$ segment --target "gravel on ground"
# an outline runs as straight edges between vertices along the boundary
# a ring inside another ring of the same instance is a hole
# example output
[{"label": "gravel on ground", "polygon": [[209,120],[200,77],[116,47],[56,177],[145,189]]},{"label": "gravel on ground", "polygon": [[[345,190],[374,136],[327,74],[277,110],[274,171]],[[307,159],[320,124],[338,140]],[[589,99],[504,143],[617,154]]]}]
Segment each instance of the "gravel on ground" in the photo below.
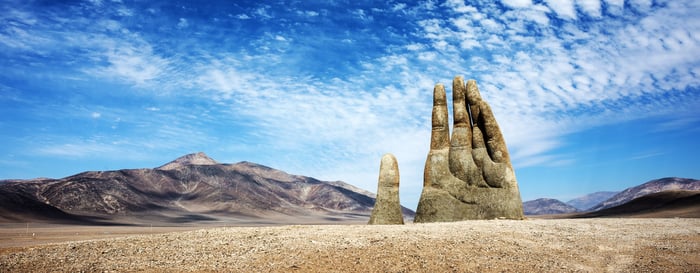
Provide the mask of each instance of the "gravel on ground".
[{"label": "gravel on ground", "polygon": [[378,225],[301,225],[258,227],[226,227],[143,235],[127,235],[123,237],[64,242],[2,249],[0,253],[0,272],[290,272],[700,272],[700,219],[646,219],[600,218],[596,219],[576,219],[492,220],[382,226]]}]

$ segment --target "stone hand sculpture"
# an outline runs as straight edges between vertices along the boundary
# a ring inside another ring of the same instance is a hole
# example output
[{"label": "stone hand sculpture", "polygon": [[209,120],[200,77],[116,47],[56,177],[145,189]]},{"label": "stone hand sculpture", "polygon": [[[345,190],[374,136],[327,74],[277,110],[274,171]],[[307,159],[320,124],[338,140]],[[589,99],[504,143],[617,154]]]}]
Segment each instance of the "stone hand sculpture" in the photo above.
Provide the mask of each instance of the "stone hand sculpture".
[{"label": "stone hand sculpture", "polygon": [[404,224],[403,216],[401,206],[399,200],[399,183],[400,179],[398,165],[396,158],[391,154],[385,154],[381,159],[377,193],[375,205],[374,205],[369,222],[369,224]]},{"label": "stone hand sculpture", "polygon": [[475,81],[470,79],[465,85],[463,78],[459,76],[453,79],[453,104],[454,120],[452,136],[449,136],[448,114],[445,88],[441,83],[434,87],[433,101],[431,143],[424,170],[424,184],[416,213],[415,222],[434,222],[500,218],[523,219],[522,203],[515,175],[510,160],[505,141],[489,105],[482,99]]}]

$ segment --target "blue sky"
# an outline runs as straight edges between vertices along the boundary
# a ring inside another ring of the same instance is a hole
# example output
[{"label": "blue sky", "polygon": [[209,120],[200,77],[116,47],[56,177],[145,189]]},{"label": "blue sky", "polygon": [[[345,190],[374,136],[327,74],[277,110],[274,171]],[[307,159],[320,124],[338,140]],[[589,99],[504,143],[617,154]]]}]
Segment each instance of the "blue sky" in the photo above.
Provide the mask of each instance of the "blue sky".
[{"label": "blue sky", "polygon": [[429,146],[433,84],[440,82],[449,86],[455,74],[475,79],[503,129],[524,200],[548,196],[565,200],[598,190],[619,190],[656,178],[671,176],[699,178],[700,76],[700,2],[692,0],[673,1],[617,0],[567,1],[563,0],[443,1],[406,2],[396,1],[199,1],[0,1],[0,38],[0,178],[65,177],[82,171],[156,167],[187,153],[202,151],[221,162],[232,163],[244,160],[326,180],[342,180],[375,192],[381,154],[392,152],[400,163],[402,203],[414,209],[422,187],[422,170]]}]

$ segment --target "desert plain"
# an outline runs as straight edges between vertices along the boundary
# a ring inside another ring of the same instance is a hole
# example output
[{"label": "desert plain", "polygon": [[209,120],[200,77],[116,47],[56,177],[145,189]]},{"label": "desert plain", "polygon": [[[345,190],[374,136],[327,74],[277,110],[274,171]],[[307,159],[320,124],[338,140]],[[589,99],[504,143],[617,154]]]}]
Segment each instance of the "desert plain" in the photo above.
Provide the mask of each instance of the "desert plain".
[{"label": "desert plain", "polygon": [[151,227],[117,226],[5,226],[0,229],[0,272],[368,272],[700,272],[700,219],[666,218],[593,218],[581,219],[483,220],[443,223],[392,225],[365,225],[361,223],[326,225],[291,225],[234,227],[210,226]]}]

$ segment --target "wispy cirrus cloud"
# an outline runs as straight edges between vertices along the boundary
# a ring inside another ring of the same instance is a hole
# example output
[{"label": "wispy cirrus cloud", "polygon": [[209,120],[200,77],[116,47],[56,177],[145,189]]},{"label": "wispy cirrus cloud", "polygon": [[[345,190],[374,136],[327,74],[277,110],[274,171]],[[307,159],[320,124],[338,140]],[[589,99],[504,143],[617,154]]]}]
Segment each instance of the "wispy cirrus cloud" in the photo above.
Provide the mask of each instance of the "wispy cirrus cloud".
[{"label": "wispy cirrus cloud", "polygon": [[[700,45],[693,33],[699,33],[698,22],[688,12],[699,8],[690,2],[676,2],[648,11],[649,6],[643,3],[633,3],[637,10],[622,17],[606,12],[604,20],[600,1],[546,1],[545,6],[524,1],[504,1],[505,6],[513,8],[502,10],[489,5],[469,6],[460,1],[449,1],[444,5],[453,11],[442,18],[427,18],[419,22],[420,31],[415,34],[430,41],[431,47],[413,51],[409,59],[424,60],[426,55],[442,56],[423,62],[423,66],[441,65],[456,74],[473,73],[465,76],[477,78],[484,94],[493,107],[514,151],[516,162],[533,162],[527,158],[548,152],[559,146],[557,139],[563,135],[593,126],[659,114],[648,109],[656,107],[670,111],[683,90],[700,86],[694,70],[700,60],[695,53]],[[697,98],[692,98],[685,105],[697,104]],[[580,18],[577,13],[588,15],[592,20]],[[652,94],[658,101],[644,101]]]},{"label": "wispy cirrus cloud", "polygon": [[[6,53],[22,56],[26,61],[14,65],[46,65],[42,70],[48,69],[55,77],[64,74],[76,77],[76,72],[81,71],[91,76],[137,85],[143,85],[160,76],[168,70],[168,61],[154,51],[150,43],[137,33],[122,25],[118,18],[134,16],[133,12],[120,3],[111,3],[108,8],[101,1],[82,5],[63,5],[50,6],[36,12],[29,12],[22,9],[22,5],[16,6],[7,6],[6,21],[11,22],[0,31],[0,43],[5,44],[8,49],[19,51]],[[68,19],[61,9],[70,10],[74,18]],[[35,54],[24,54],[31,51]]]},{"label": "wispy cirrus cloud", "polygon": [[108,65],[87,72],[94,72],[97,76],[119,80],[138,85],[144,85],[149,81],[155,79],[165,72],[168,63],[165,59],[153,54],[151,49],[147,46],[143,46],[138,48],[130,48],[128,44],[122,44],[114,48],[106,49],[103,58],[107,61]]},{"label": "wispy cirrus cloud", "polygon": [[[374,174],[356,174],[377,164],[371,160],[384,152],[401,153],[400,159],[406,160],[406,176],[418,181],[427,147],[431,89],[436,82],[450,83],[452,76],[460,74],[478,80],[484,96],[491,104],[507,137],[516,167],[570,164],[574,162],[570,154],[555,154],[555,150],[563,145],[562,136],[591,127],[669,112],[684,108],[677,103],[692,106],[699,98],[680,94],[678,90],[698,87],[698,80],[694,75],[699,58],[691,53],[697,51],[696,25],[687,10],[698,9],[688,2],[659,8],[652,13],[631,13],[620,16],[609,11],[615,3],[607,4],[608,11],[598,2],[549,2],[538,4],[522,1],[507,2],[508,10],[488,5],[470,6],[458,1],[448,1],[443,6],[452,10],[434,17],[425,17],[417,21],[415,35],[426,43],[407,43],[399,47],[391,47],[384,56],[361,61],[362,69],[344,77],[323,81],[288,70],[276,70],[281,76],[266,74],[266,70],[288,53],[275,54],[247,52],[200,59],[193,73],[197,80],[184,85],[203,90],[221,103],[232,103],[232,114],[249,117],[256,129],[255,133],[273,149],[292,151],[314,151],[308,155],[290,155],[274,163],[283,166],[300,163],[287,169],[332,175],[345,171],[353,182],[371,188]],[[265,36],[255,44],[279,41],[278,36],[292,39],[294,43],[303,44],[307,38],[289,34]],[[355,16],[370,16],[356,11]]]}]

